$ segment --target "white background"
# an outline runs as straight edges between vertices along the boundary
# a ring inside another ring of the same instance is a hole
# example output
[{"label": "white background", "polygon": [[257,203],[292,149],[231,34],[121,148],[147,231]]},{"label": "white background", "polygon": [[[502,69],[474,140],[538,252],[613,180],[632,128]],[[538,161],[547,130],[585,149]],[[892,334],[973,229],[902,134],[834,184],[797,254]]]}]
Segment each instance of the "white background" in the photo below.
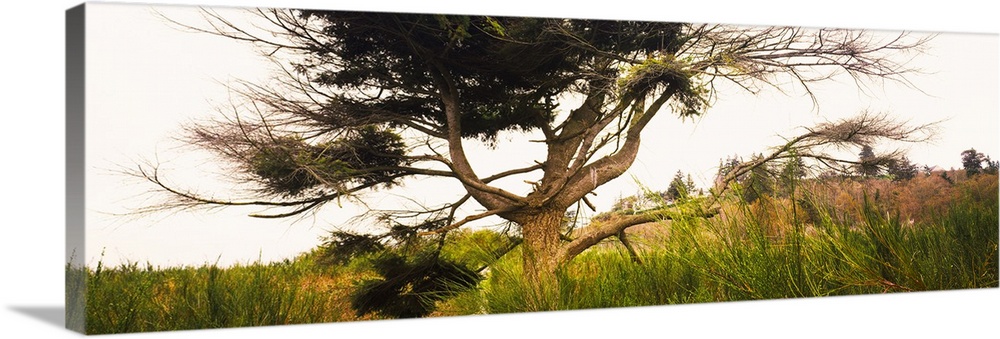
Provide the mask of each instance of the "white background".
[{"label": "white background", "polygon": [[[996,335],[995,321],[1000,318],[1000,290],[974,290],[869,296],[653,307],[599,311],[588,311],[338,324],[324,324],[262,328],[123,335],[119,337],[173,337],[237,338],[283,336],[296,337],[383,337],[414,334],[418,337],[521,336],[537,331],[551,335],[593,337],[663,336],[840,337],[959,337]],[[65,10],[79,3],[63,1],[29,5],[25,2],[4,8],[3,51],[3,112],[6,119],[0,175],[4,181],[3,255],[5,263],[2,275],[0,319],[4,337],[67,337],[73,335],[54,322],[63,302],[64,202],[64,36]],[[358,9],[383,9],[458,13],[527,14],[547,16],[616,18],[757,24],[777,24],[996,33],[1000,31],[992,8],[972,1],[951,1],[903,9],[868,1],[841,1],[804,7],[795,1],[738,2],[734,1],[700,1],[685,5],[665,5],[663,1],[625,4],[620,8],[598,3],[510,1],[473,5],[463,2],[434,1],[432,5],[389,1],[340,3],[316,1],[203,1],[195,4],[216,5],[248,5]],[[182,4],[191,2],[161,1]]]}]

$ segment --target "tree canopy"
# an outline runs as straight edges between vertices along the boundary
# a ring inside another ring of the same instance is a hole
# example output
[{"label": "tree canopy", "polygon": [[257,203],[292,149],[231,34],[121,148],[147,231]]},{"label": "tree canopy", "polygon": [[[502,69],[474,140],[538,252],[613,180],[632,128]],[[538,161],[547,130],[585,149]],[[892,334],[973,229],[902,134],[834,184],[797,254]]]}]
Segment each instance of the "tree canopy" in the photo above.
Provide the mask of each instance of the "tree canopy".
[{"label": "tree canopy", "polygon": [[[496,215],[515,224],[524,240],[525,274],[547,281],[557,267],[601,240],[620,234],[626,227],[670,217],[663,211],[611,218],[569,235],[560,233],[567,209],[576,204],[588,204],[587,195],[625,172],[635,160],[644,128],[660,113],[683,118],[704,114],[716,98],[717,84],[725,80],[753,93],[769,88],[781,90],[796,86],[811,94],[811,85],[844,74],[858,81],[906,81],[907,63],[927,40],[907,34],[883,35],[860,30],[738,26],[688,23],[301,10],[259,9],[252,11],[267,28],[261,33],[206,9],[207,25],[181,24],[190,29],[256,44],[271,55],[284,71],[273,84],[243,83],[234,89],[247,104],[235,107],[214,122],[187,126],[186,141],[214,152],[234,167],[233,178],[254,186],[249,199],[221,199],[169,184],[153,164],[137,171],[173,199],[154,208],[249,205],[270,208],[256,217],[289,217],[312,211],[366,191],[403,185],[408,178],[433,177],[455,180],[465,189],[464,196],[451,202],[404,213],[384,212],[380,219],[419,235],[443,235],[474,220]],[[881,138],[909,141],[921,139],[920,128],[910,128],[878,115],[863,116],[820,126],[776,149],[774,153],[731,170],[731,177],[745,175],[759,163],[791,156],[835,163],[840,159],[814,150],[823,146],[868,145]],[[465,144],[475,139],[496,147],[504,147],[499,136],[512,132],[520,133],[545,146],[545,153],[525,164],[492,174],[478,173],[466,154]],[[510,177],[524,178],[530,189],[522,190],[493,184]],[[474,200],[485,211],[462,214],[460,207]],[[712,215],[710,208],[697,213]]]}]

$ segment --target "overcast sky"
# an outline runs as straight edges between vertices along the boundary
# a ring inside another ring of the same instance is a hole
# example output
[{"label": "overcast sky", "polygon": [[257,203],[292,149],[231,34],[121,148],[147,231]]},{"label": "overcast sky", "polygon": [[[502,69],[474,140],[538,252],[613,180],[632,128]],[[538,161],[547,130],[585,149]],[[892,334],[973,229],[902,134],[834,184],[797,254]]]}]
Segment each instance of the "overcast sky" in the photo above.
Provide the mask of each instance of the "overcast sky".
[{"label": "overcast sky", "polygon": [[[99,259],[110,265],[126,261],[167,265],[231,264],[285,259],[316,246],[319,237],[357,213],[357,208],[328,206],[324,213],[295,223],[287,220],[264,220],[245,217],[250,210],[163,214],[140,218],[125,218],[113,215],[146,202],[142,185],[111,171],[119,166],[131,166],[145,158],[164,163],[167,179],[201,191],[219,187],[211,177],[195,170],[213,170],[211,160],[201,154],[176,148],[179,144],[171,139],[185,122],[212,117],[215,106],[228,102],[225,84],[236,79],[265,80],[271,67],[249,45],[221,38],[179,31],[154,15],[150,6],[102,4],[88,7],[87,104],[87,202],[87,263],[94,266]],[[719,100],[701,119],[682,121],[665,113],[653,121],[643,136],[643,145],[636,163],[627,174],[597,191],[596,204],[605,211],[616,198],[637,193],[636,180],[656,189],[664,189],[676,170],[691,174],[700,187],[708,187],[720,159],[732,155],[745,156],[762,151],[801,130],[797,128],[853,115],[863,110],[882,112],[917,123],[943,121],[936,143],[909,146],[909,158],[916,163],[960,168],[959,153],[969,147],[998,157],[998,40],[995,34],[945,34],[935,37],[928,52],[912,64],[928,73],[909,77],[920,91],[890,83],[860,90],[849,79],[840,79],[815,88],[820,100],[817,107],[802,92],[785,94],[769,91],[753,96],[735,89],[721,92]],[[525,135],[511,134],[494,151],[475,147],[470,157],[479,173],[496,173],[515,161],[527,163],[541,155],[527,143]],[[415,196],[425,203],[442,202],[462,192],[437,189],[436,183],[410,182],[406,192],[436,192]],[[192,7],[159,7],[166,16],[195,24],[200,21]],[[384,191],[371,196],[377,205],[394,199]]]}]

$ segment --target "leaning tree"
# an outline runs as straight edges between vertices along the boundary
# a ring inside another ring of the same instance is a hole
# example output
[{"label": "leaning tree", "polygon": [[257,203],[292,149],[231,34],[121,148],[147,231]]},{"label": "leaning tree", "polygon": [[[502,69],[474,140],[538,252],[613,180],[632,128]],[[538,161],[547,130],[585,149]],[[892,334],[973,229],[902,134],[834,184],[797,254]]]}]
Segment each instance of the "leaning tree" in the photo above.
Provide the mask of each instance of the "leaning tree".
[{"label": "leaning tree", "polygon": [[[245,26],[208,9],[204,11],[208,23],[184,27],[255,44],[283,66],[276,83],[245,83],[233,89],[246,101],[213,122],[187,126],[186,141],[214,152],[224,161],[237,167],[231,177],[252,184],[253,199],[221,199],[219,194],[202,194],[165,180],[154,164],[140,167],[137,173],[172,198],[154,209],[249,205],[268,208],[253,217],[278,218],[300,215],[371,190],[396,188],[412,178],[433,177],[453,180],[464,188],[463,196],[445,204],[407,212],[406,217],[425,216],[422,221],[410,224],[413,235],[441,235],[485,217],[498,217],[516,224],[522,237],[524,275],[539,290],[553,288],[559,267],[599,241],[622,234],[631,226],[669,218],[675,211],[668,207],[602,219],[569,235],[561,233],[568,208],[586,202],[589,193],[623,174],[635,161],[643,131],[658,114],[671,119],[702,115],[715,99],[720,82],[729,82],[754,93],[766,89],[803,89],[812,96],[811,85],[844,74],[858,81],[906,81],[907,63],[928,40],[906,34],[888,36],[857,30],[750,27],[687,23],[301,10],[258,9],[251,11],[260,21]],[[723,184],[769,161],[790,157],[810,158],[833,166],[840,160],[819,148],[868,145],[880,138],[911,141],[919,128],[908,128],[875,114],[814,127],[758,160],[744,163],[733,170]],[[528,137],[545,149],[524,165],[492,173],[478,173],[467,155],[466,145],[477,141],[501,149],[505,134]],[[713,207],[705,204],[688,212],[711,216]],[[530,185],[506,186],[497,183],[514,177]],[[482,209],[470,213],[460,206],[477,203]],[[385,212],[386,220],[403,216]]]}]

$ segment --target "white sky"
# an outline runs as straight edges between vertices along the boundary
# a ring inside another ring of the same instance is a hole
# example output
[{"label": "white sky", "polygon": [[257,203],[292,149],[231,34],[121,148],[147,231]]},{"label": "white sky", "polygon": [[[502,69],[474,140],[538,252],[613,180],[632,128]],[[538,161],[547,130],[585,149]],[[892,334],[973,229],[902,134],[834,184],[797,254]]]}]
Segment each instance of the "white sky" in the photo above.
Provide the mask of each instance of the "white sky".
[{"label": "white sky", "polygon": [[[230,264],[284,259],[319,245],[319,237],[357,212],[349,206],[339,210],[332,205],[315,218],[297,222],[248,218],[246,209],[174,214],[135,219],[105,214],[121,212],[144,201],[136,199],[143,187],[108,170],[120,165],[130,166],[139,158],[157,158],[175,171],[176,182],[183,186],[206,190],[215,185],[191,169],[198,165],[210,170],[210,162],[197,153],[178,153],[171,138],[188,120],[212,117],[214,104],[224,104],[228,98],[223,83],[236,79],[265,79],[269,65],[263,62],[250,46],[222,38],[178,31],[153,15],[148,6],[104,4],[88,8],[87,105],[87,265],[96,265],[98,259],[112,265],[125,261],[166,265]],[[637,193],[633,177],[655,189],[663,189],[677,170],[692,174],[701,187],[708,187],[720,158],[732,155],[749,156],[781,141],[778,135],[793,136],[795,128],[851,115],[866,109],[922,123],[944,120],[937,143],[911,146],[909,156],[914,163],[960,168],[959,153],[971,147],[998,158],[998,43],[997,34],[942,34],[933,41],[929,53],[915,60],[915,65],[933,74],[909,77],[922,92],[889,84],[864,94],[849,80],[829,83],[817,88],[819,107],[815,109],[807,97],[769,91],[755,97],[736,90],[720,92],[720,100],[698,121],[683,121],[664,113],[656,118],[643,134],[643,145],[636,163],[626,175],[598,190],[594,202],[605,211],[616,197]],[[525,158],[524,154],[535,154],[521,135],[512,135],[495,151],[470,152],[474,165],[483,175],[509,168],[511,162],[526,163],[539,158]],[[192,7],[161,8],[168,16],[198,24]],[[408,184],[408,192],[443,192],[434,182]],[[390,198],[382,190],[372,195],[376,202]],[[414,197],[432,202],[437,197],[420,194]],[[459,191],[449,191],[451,196],[461,196]]]}]

